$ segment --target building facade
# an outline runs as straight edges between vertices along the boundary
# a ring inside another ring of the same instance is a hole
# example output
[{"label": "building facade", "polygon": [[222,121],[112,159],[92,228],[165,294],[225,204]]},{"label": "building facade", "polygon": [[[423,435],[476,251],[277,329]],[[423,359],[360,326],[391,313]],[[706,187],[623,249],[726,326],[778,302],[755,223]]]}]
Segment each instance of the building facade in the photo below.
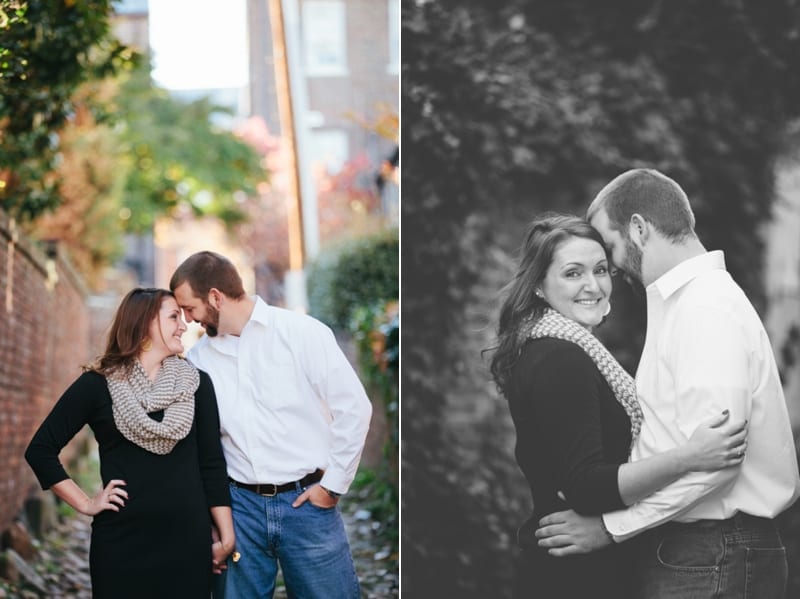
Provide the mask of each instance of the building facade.
[{"label": "building facade", "polygon": [[[293,62],[302,71],[299,80],[305,88],[299,91],[305,107],[301,122],[307,133],[305,153],[310,162],[324,164],[329,173],[336,173],[347,160],[365,154],[377,172],[382,162],[391,156],[396,144],[370,128],[386,113],[399,114],[399,0],[282,0],[287,24],[296,23],[297,31],[286,31],[298,54]],[[273,134],[280,134],[280,119],[276,96],[269,0],[248,0],[248,27],[250,43],[250,66],[251,114],[262,118]]]}]

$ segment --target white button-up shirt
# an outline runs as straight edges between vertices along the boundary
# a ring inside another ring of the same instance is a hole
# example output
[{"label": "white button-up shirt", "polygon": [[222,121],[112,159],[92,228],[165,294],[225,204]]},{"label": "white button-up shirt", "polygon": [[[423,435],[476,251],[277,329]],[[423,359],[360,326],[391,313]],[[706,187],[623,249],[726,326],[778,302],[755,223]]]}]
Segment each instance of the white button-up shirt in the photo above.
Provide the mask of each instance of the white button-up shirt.
[{"label": "white button-up shirt", "polygon": [[356,473],[371,418],[371,404],[359,379],[338,345],[330,329],[310,316],[271,306],[256,296],[255,308],[240,335],[204,336],[188,352],[187,359],[209,374],[214,384],[220,414],[221,440],[230,477],[242,483],[270,483],[281,484],[299,479],[318,468],[325,470],[321,485],[340,494],[346,492]]},{"label": "white button-up shirt", "polygon": [[692,472],[624,510],[603,515],[607,529],[618,542],[669,520],[727,519],[739,511],[771,519],[792,504],[800,493],[796,452],[784,396],[771,346],[758,314],[726,270],[722,251],[715,251],[684,261],[647,287],[648,324],[645,345],[635,379],[644,417],[641,433],[632,450],[631,461],[642,459],[685,443],[702,421],[730,409],[731,420],[749,420],[746,455],[742,465],[713,472]]}]

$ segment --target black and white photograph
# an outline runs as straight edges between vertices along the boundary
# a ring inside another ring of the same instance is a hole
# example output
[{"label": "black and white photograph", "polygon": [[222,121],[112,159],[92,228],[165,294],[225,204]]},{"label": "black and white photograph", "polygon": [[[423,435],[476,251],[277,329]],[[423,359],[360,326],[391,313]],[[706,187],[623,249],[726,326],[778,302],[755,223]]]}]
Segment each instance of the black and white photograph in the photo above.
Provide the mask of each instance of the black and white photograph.
[{"label": "black and white photograph", "polygon": [[645,2],[412,0],[403,1],[401,103],[402,160],[401,209],[401,591],[407,597],[575,598],[580,597],[794,597],[800,595],[800,516],[797,450],[800,418],[800,7],[794,1]]}]

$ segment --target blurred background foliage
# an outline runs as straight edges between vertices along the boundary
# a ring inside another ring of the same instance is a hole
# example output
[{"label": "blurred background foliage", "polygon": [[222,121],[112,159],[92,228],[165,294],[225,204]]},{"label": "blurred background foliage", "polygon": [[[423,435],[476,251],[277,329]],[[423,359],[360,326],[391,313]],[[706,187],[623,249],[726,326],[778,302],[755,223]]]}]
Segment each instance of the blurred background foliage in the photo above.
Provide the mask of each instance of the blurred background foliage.
[{"label": "blurred background foliage", "polygon": [[181,101],[152,83],[149,64],[142,64],[124,79],[115,101],[115,112],[122,125],[120,139],[130,162],[124,192],[125,222],[127,231],[142,232],[152,229],[156,215],[167,213],[184,201],[196,215],[216,216],[229,226],[241,223],[245,217],[242,205],[246,195],[255,195],[257,184],[266,180],[268,176],[261,165],[261,156],[250,146],[227,130],[214,126],[214,117],[233,112],[228,109],[213,105],[205,98],[191,102]]},{"label": "blurred background foliage", "polygon": [[244,201],[268,175],[257,150],[231,132],[214,125],[214,118],[227,111],[206,101],[182,102],[153,84],[148,62],[110,36],[109,18],[114,1],[84,0],[0,0],[0,206],[35,238],[64,245],[80,273],[92,284],[102,269],[119,256],[123,234],[148,232],[159,215],[167,215],[183,204],[197,214],[217,216],[230,227],[245,219]]},{"label": "blurred background foliage", "polygon": [[0,204],[10,215],[30,219],[59,204],[57,181],[54,173],[60,159],[58,132],[74,112],[73,95],[79,84],[91,79],[101,79],[112,74],[134,56],[109,36],[108,15],[112,2],[108,0],[86,1],[43,0],[31,3],[12,0],[1,0],[0,5]]},{"label": "blurred background foliage", "polygon": [[399,240],[397,228],[363,237],[331,244],[315,258],[308,271],[309,313],[337,330],[349,333],[353,338],[360,376],[376,409],[384,409],[379,418],[373,417],[373,427],[378,420],[384,422],[387,433],[380,462],[375,471],[368,471],[363,465],[354,485],[358,489],[368,485],[371,499],[366,507],[381,526],[378,534],[388,542],[396,555],[398,547],[399,466],[399,312],[398,308],[399,286]]},{"label": "blurred background foliage", "polygon": [[320,253],[308,267],[309,312],[330,326],[344,329],[350,326],[358,308],[395,300],[399,297],[399,240],[397,228],[357,238],[340,241],[326,247],[326,251]]},{"label": "blurred background foliage", "polygon": [[[683,0],[677,2],[616,0],[598,3],[581,0],[408,0],[402,4],[403,225],[402,430],[403,589],[410,596],[507,597],[516,528],[531,507],[528,492],[513,458],[514,435],[504,401],[497,397],[482,351],[492,346],[499,291],[510,278],[524,226],[537,212],[552,209],[581,214],[603,184],[629,167],[656,167],[678,180],[690,196],[697,217],[699,234],[707,248],[725,249],[728,268],[762,313],[767,307],[762,278],[763,244],[760,231],[771,215],[775,159],[787,149],[787,133],[800,114],[800,7],[795,1]],[[628,370],[634,372],[643,341],[645,311],[643,295],[619,281],[615,285],[612,318],[599,334]],[[795,571],[793,592],[800,592]]]}]

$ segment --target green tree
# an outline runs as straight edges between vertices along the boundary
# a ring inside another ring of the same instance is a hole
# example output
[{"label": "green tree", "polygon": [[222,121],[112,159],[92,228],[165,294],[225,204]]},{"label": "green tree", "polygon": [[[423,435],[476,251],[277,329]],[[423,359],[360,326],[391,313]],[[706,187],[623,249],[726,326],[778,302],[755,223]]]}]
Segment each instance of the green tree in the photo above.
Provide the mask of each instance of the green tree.
[{"label": "green tree", "polygon": [[83,276],[91,288],[100,287],[105,267],[122,254],[122,222],[119,215],[122,199],[122,190],[127,177],[121,145],[111,121],[99,122],[92,107],[100,105],[116,92],[118,86],[110,79],[84,83],[73,96],[74,113],[59,131],[59,160],[54,173],[58,180],[58,206],[41,214],[24,226],[25,232],[34,239],[58,242],[58,246],[69,255],[72,263]]},{"label": "green tree", "polygon": [[59,241],[69,252],[78,268],[92,284],[105,267],[118,256],[123,232],[141,233],[150,230],[158,216],[167,215],[181,203],[189,205],[196,214],[217,216],[230,226],[246,219],[243,200],[266,175],[259,156],[251,146],[230,131],[212,125],[213,114],[226,110],[213,106],[206,98],[193,103],[181,102],[151,82],[147,61],[142,61],[134,68],[123,69],[115,78],[87,81],[71,96],[72,112],[59,130],[58,160],[50,177],[57,181],[57,206],[40,213],[26,228],[35,238]]},{"label": "green tree", "polygon": [[150,230],[157,215],[168,213],[182,202],[188,204],[196,214],[216,216],[229,225],[241,222],[245,217],[241,204],[244,197],[255,193],[257,183],[266,180],[267,175],[257,151],[229,131],[213,125],[213,116],[231,111],[215,105],[206,98],[184,103],[153,84],[148,64],[132,71],[122,85],[117,100],[117,117],[121,125],[121,140],[126,150],[130,170],[124,192],[125,228],[133,233]]},{"label": "green tree", "polygon": [[113,72],[132,57],[131,53],[109,35],[110,0],[42,0],[30,3],[22,0],[1,0],[0,5],[0,207],[21,220],[28,220],[59,204],[58,177],[54,174],[59,160],[59,130],[72,112],[72,95],[81,83],[92,78],[101,78]]}]

